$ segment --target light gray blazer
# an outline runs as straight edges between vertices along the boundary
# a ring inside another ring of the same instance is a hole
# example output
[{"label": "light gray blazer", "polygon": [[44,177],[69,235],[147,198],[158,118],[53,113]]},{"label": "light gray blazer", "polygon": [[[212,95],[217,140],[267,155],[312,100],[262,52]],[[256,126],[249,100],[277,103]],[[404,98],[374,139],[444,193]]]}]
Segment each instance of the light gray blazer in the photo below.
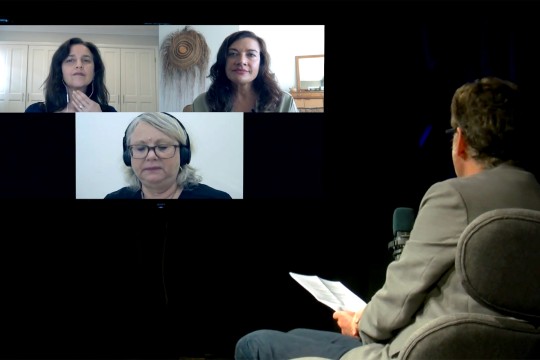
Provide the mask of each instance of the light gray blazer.
[{"label": "light gray blazer", "polygon": [[454,264],[458,240],[462,232],[469,223],[482,213],[496,208],[526,208],[540,210],[540,185],[532,174],[521,169],[507,165],[502,165],[468,177],[449,179],[432,185],[422,199],[417,217],[409,238],[399,260],[393,262],[388,266],[384,285],[372,298],[367,305],[360,323],[360,336],[364,345],[349,351],[342,358],[343,360],[360,359],[389,359],[397,356],[406,339],[418,328],[433,319],[442,315],[461,312],[494,313],[479,304],[468,295],[458,279]]}]

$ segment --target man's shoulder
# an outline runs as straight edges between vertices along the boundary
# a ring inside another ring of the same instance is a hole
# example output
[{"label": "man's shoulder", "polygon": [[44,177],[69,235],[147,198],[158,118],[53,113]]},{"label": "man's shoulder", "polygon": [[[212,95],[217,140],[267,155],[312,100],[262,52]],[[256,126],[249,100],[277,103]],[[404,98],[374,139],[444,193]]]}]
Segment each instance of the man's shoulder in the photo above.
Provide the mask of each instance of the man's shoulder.
[{"label": "man's shoulder", "polygon": [[540,187],[534,175],[527,171],[518,167],[502,165],[492,168],[483,170],[473,175],[467,176],[449,178],[431,185],[425,195],[425,197],[438,196],[442,195],[447,198],[451,196],[459,197],[463,202],[476,201],[483,199],[481,203],[485,204],[487,198],[492,200],[497,199],[510,199],[515,198],[514,188],[520,188],[521,193],[528,192],[532,194],[538,194]]}]

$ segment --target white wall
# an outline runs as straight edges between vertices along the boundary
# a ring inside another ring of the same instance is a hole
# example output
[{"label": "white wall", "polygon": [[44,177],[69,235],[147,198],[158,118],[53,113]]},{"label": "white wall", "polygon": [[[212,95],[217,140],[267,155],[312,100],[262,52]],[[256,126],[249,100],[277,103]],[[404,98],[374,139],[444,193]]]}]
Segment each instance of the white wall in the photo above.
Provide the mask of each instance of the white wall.
[{"label": "white wall", "polygon": [[[313,55],[324,54],[324,25],[190,25],[190,28],[199,32],[203,35],[210,49],[210,55],[208,71],[215,62],[218,49],[225,38],[232,33],[241,30],[249,30],[265,40],[271,59],[271,69],[275,74],[282,90],[288,91],[292,87],[296,86],[295,56],[302,55]],[[162,86],[162,64],[161,57],[158,61],[158,72],[160,88],[159,95],[159,111],[181,111],[185,105],[191,103],[189,99],[185,101],[179,96],[171,98],[171,94],[163,91]],[[159,30],[159,47],[167,35],[177,30],[182,30],[187,25],[160,25]],[[207,90],[210,85],[210,81],[207,77],[205,84],[206,88],[202,92]],[[195,94],[193,98],[199,95]]]},{"label": "white wall", "polygon": [[0,27],[0,41],[6,41],[21,42],[30,44],[45,43],[60,44],[72,37],[79,37],[86,41],[90,41],[97,45],[107,44],[117,46],[157,46],[158,36],[158,26],[154,25],[45,25],[5,25]]},{"label": "white wall", "polygon": [[270,25],[241,25],[239,30],[248,30],[252,31],[260,37],[264,39],[271,57],[271,68],[275,73],[282,89],[288,92],[291,87],[296,87],[296,79],[295,56],[306,55],[318,55],[325,54],[325,50],[324,46],[325,40],[324,25],[282,25],[278,26]]},{"label": "white wall", "polygon": [[[127,185],[125,181],[124,172],[125,167],[122,157],[123,151],[122,142],[125,131],[128,125],[141,112],[119,112],[115,113],[76,113],[76,199],[102,199],[109,193],[117,190]],[[203,177],[203,183],[228,193],[235,199],[243,199],[243,113],[170,113],[180,120],[185,127],[190,137],[192,155],[190,164],[197,169],[199,174]]]}]

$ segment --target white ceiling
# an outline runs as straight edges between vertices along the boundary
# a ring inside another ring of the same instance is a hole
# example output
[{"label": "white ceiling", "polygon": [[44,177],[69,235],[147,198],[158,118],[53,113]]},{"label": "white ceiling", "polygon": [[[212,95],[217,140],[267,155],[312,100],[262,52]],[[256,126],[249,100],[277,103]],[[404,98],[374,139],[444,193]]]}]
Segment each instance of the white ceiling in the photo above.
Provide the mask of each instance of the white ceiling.
[{"label": "white ceiling", "polygon": [[155,25],[0,25],[0,32],[6,31],[21,32],[37,32],[44,33],[48,32],[55,33],[86,34],[128,35],[135,36],[158,36],[158,30],[159,26]]}]

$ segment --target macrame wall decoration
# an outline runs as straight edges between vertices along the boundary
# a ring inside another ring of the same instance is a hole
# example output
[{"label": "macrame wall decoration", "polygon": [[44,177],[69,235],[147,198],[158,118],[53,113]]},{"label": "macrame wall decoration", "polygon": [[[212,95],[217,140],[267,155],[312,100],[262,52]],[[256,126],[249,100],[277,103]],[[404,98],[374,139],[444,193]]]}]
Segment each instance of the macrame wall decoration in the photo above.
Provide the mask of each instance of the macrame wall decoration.
[{"label": "macrame wall decoration", "polygon": [[169,34],[163,41],[160,47],[160,55],[162,63],[162,84],[163,96],[165,103],[163,107],[166,111],[181,111],[185,105],[191,104],[196,96],[205,91],[205,81],[207,74],[209,60],[210,50],[203,35],[187,26],[182,31],[178,30]]}]

